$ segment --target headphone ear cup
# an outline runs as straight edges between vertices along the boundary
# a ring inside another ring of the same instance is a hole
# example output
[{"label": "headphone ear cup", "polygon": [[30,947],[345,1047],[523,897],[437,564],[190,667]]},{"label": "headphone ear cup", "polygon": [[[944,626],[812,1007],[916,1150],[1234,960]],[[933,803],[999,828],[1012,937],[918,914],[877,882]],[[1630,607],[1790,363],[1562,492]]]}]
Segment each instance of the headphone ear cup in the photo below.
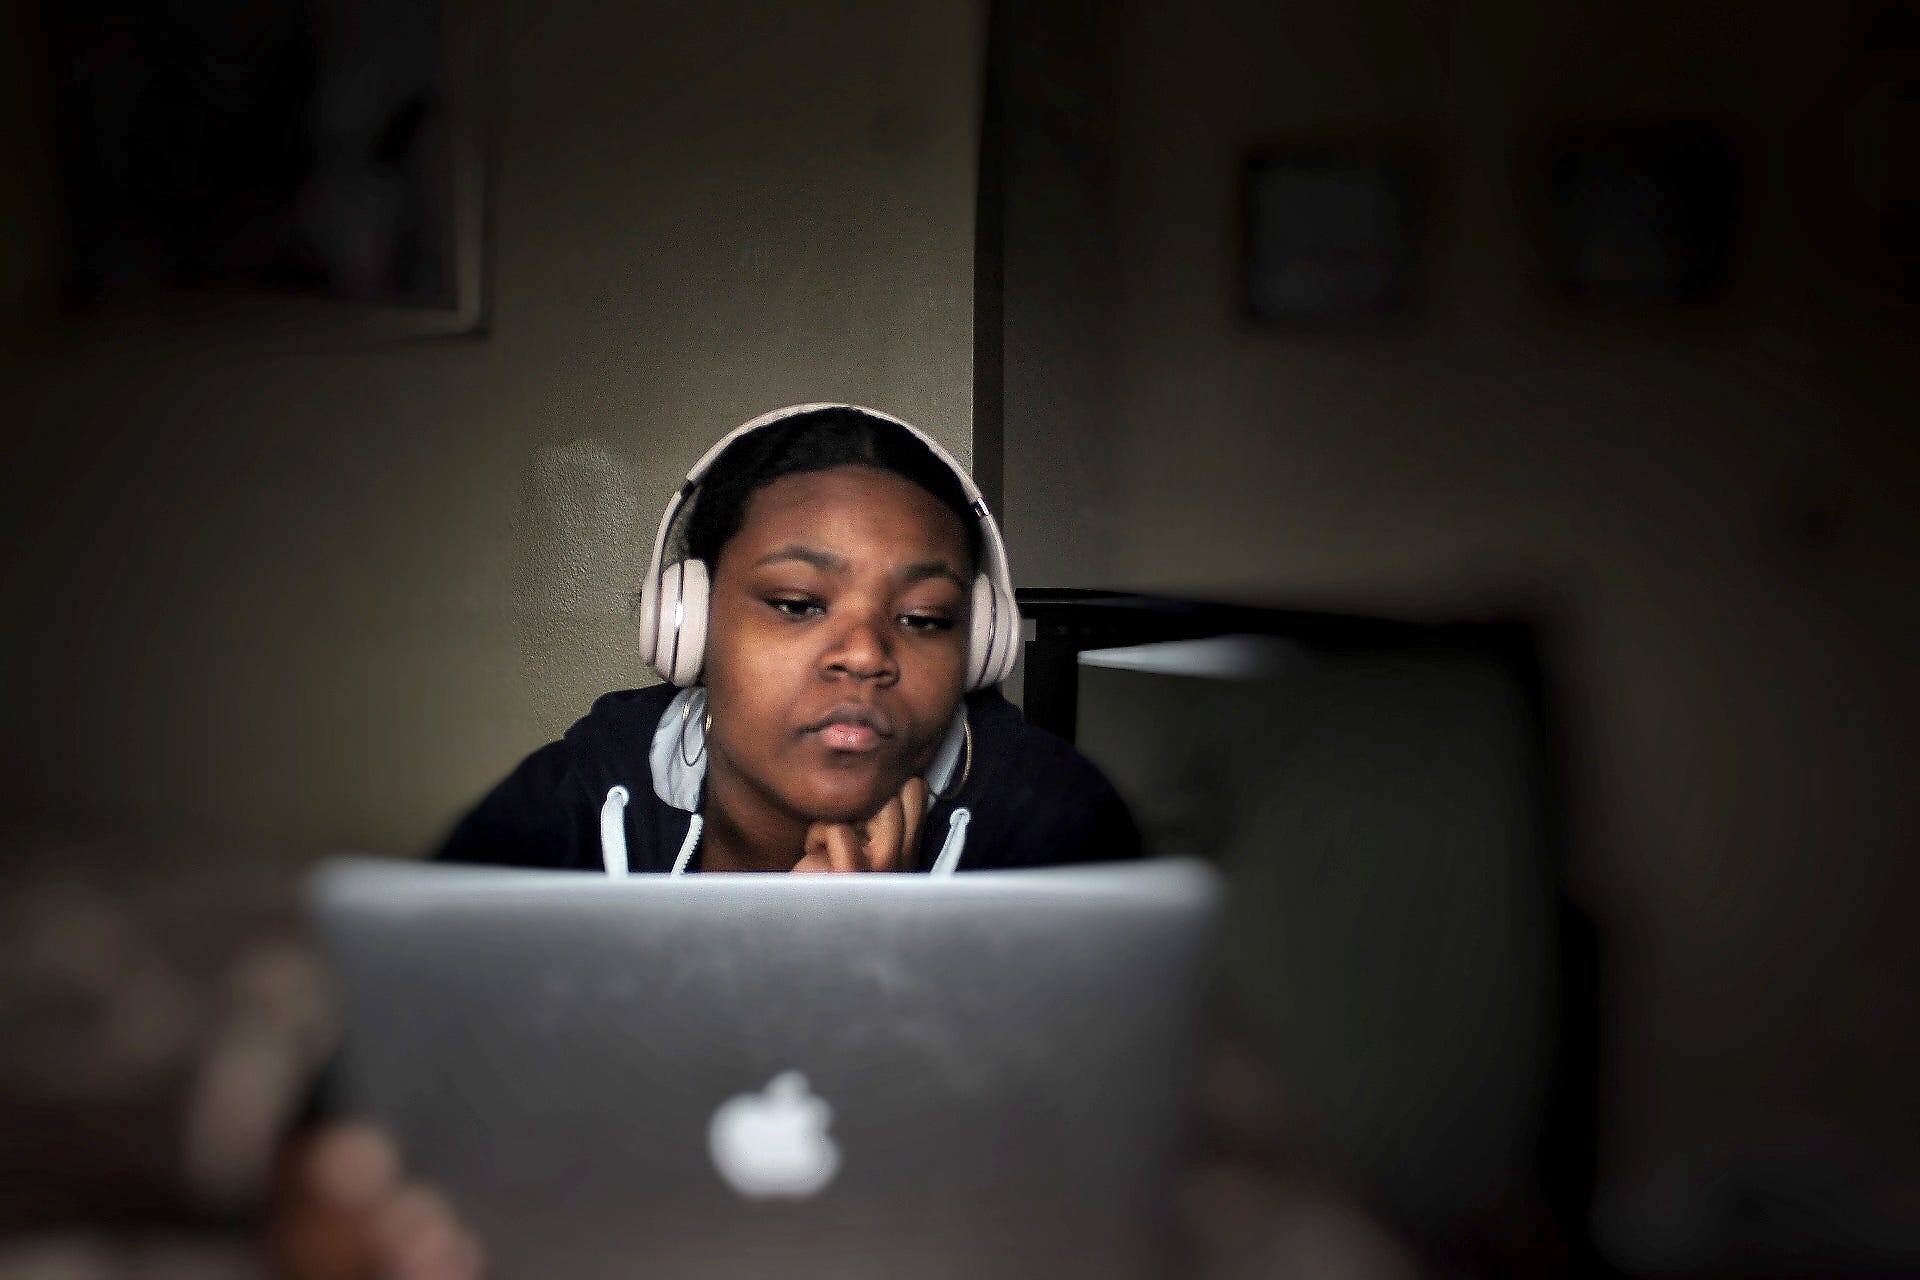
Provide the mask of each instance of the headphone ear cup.
[{"label": "headphone ear cup", "polygon": [[664,566],[657,581],[643,585],[639,624],[639,647],[641,659],[667,681],[683,688],[696,682],[703,663],[708,614],[709,580],[705,563],[695,558]]},{"label": "headphone ear cup", "polygon": [[1000,651],[988,674],[988,683],[997,684],[1011,676],[1017,664],[1023,640],[1023,626],[1017,601],[1009,587],[996,582],[996,595],[999,602],[999,611],[996,636]]},{"label": "headphone ear cup", "polygon": [[658,579],[650,578],[642,583],[637,620],[637,646],[640,659],[644,665],[657,669],[658,651],[658,621],[661,615],[660,603],[661,585]]},{"label": "headphone ear cup", "polygon": [[968,655],[968,691],[1002,682],[1012,671],[1016,655],[1014,639],[1019,633],[1017,604],[998,590],[989,574],[976,574],[973,588]]},{"label": "headphone ear cup", "polygon": [[707,566],[703,560],[689,559],[676,565],[678,580],[678,618],[677,635],[670,637],[665,653],[666,665],[660,668],[662,676],[677,686],[686,687],[696,683],[703,667],[709,615],[710,585]]},{"label": "headphone ear cup", "polygon": [[985,574],[977,574],[973,582],[970,609],[970,626],[967,652],[966,689],[970,692],[984,686],[982,678],[992,646],[994,604],[991,586]]}]

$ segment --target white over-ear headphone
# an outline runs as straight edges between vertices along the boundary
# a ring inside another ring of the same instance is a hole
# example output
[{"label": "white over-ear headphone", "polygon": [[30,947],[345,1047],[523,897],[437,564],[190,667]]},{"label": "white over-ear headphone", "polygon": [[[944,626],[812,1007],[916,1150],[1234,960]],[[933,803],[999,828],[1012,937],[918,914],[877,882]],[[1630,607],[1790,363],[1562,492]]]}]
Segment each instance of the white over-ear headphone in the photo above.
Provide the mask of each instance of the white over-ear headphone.
[{"label": "white over-ear headphone", "polygon": [[640,595],[639,647],[642,660],[675,686],[695,684],[702,668],[709,616],[710,566],[694,558],[663,564],[673,523],[716,458],[740,436],[792,417],[829,409],[849,410],[903,429],[920,441],[956,476],[980,525],[983,563],[976,574],[971,595],[971,626],[967,655],[967,690],[977,689],[1003,681],[1015,666],[1020,625],[1003,538],[979,490],[965,470],[935,441],[897,417],[857,405],[819,403],[791,406],[757,417],[723,437],[696,463],[663,514]]}]

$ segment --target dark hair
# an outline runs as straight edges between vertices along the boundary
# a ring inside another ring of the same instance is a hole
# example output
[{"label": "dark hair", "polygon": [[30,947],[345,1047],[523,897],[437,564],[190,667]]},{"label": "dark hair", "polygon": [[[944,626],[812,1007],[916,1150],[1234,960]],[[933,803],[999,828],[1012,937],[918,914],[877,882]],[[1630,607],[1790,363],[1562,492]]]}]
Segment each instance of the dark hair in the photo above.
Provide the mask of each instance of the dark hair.
[{"label": "dark hair", "polygon": [[981,531],[962,484],[952,469],[911,432],[889,422],[851,408],[828,408],[797,415],[748,433],[727,447],[702,477],[683,531],[686,555],[714,567],[724,546],[739,532],[751,496],[765,485],[788,475],[823,471],[846,465],[864,465],[900,476],[923,489],[955,513],[965,532],[969,554],[976,568],[981,564]]}]

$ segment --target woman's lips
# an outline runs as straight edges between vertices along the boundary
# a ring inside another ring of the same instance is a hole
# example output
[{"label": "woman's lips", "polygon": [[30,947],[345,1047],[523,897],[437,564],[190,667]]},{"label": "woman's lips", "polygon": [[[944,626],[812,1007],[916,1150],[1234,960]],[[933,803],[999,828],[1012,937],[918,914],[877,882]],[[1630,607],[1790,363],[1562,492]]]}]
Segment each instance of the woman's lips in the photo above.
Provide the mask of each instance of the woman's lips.
[{"label": "woman's lips", "polygon": [[870,707],[848,704],[834,708],[819,720],[808,726],[806,732],[816,736],[828,749],[850,752],[868,752],[877,749],[882,740],[892,735],[892,727],[889,721]]},{"label": "woman's lips", "polygon": [[857,723],[835,722],[822,727],[817,732],[823,743],[835,751],[864,752],[873,750],[878,746],[880,739],[878,732],[869,725]]}]

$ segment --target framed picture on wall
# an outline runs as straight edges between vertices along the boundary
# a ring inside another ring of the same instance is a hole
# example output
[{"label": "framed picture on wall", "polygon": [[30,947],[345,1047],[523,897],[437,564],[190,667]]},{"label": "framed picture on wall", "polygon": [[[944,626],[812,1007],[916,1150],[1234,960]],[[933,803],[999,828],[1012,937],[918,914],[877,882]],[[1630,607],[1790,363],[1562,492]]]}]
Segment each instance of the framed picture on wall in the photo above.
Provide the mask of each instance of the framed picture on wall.
[{"label": "framed picture on wall", "polygon": [[1727,286],[1738,227],[1742,188],[1742,160],[1730,135],[1707,123],[1677,119],[1594,122],[1563,128],[1548,145],[1547,175],[1552,221],[1552,262],[1561,294],[1579,300],[1704,302],[1718,298]]},{"label": "framed picture on wall", "polygon": [[1412,302],[1417,232],[1413,167],[1406,155],[1324,147],[1263,151],[1248,158],[1244,183],[1244,272],[1241,295],[1243,313],[1255,323],[1302,326],[1336,326],[1385,322],[1403,314]]},{"label": "framed picture on wall", "polygon": [[157,5],[129,0],[69,0],[47,11],[56,60],[57,151],[62,180],[65,296],[76,306],[108,309],[131,298],[238,319],[248,326],[400,336],[480,333],[487,329],[487,92],[492,48],[491,0],[268,0],[246,5]]}]

